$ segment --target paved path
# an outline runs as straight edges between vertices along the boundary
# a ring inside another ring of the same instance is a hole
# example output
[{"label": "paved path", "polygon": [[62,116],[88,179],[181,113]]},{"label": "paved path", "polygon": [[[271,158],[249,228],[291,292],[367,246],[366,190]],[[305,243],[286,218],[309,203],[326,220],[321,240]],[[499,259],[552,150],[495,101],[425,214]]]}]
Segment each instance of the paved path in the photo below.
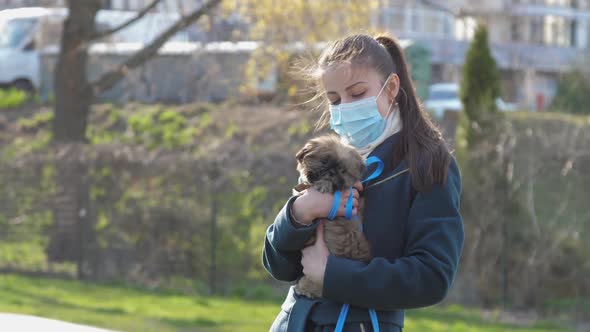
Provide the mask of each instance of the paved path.
[{"label": "paved path", "polygon": [[18,314],[0,313],[0,330],[3,332],[114,332],[114,331],[76,324],[50,319],[33,316],[23,315]]}]

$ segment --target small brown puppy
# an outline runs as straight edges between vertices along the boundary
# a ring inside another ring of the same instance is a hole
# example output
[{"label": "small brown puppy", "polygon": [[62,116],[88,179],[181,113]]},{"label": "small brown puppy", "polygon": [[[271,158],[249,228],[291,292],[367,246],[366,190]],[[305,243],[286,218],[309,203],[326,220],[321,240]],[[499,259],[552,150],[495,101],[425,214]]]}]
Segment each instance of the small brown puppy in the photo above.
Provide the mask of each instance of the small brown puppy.
[{"label": "small brown puppy", "polygon": [[[298,163],[297,168],[305,184],[323,193],[333,193],[338,190],[350,188],[355,182],[360,181],[365,168],[364,160],[353,147],[342,144],[336,136],[327,135],[311,139],[295,156]],[[333,220],[324,219],[324,239],[331,254],[356,260],[367,262],[371,259],[369,243],[364,236],[361,228],[363,199],[359,197],[358,220],[348,220],[343,217],[337,217]],[[322,297],[322,285],[313,282],[304,275],[295,286],[295,290],[298,294],[313,298]],[[315,235],[308,240],[307,246],[314,244],[316,239]],[[341,201],[347,200],[348,197],[341,196]]]}]

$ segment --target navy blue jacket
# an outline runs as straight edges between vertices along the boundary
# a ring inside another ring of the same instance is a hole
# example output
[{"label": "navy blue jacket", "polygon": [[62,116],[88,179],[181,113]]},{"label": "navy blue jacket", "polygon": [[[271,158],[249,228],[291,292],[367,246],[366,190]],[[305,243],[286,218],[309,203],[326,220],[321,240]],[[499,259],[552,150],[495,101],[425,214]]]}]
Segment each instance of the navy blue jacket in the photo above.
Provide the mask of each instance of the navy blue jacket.
[{"label": "navy blue jacket", "polygon": [[[460,172],[454,157],[450,164],[445,184],[435,184],[431,190],[418,192],[413,189],[407,163],[403,161],[393,169],[387,169],[376,179],[365,185],[364,232],[371,246],[373,258],[368,264],[332,255],[329,256],[324,277],[322,306],[332,306],[339,309],[342,302],[361,308],[372,308],[381,311],[380,317],[386,316],[399,326],[403,326],[403,309],[423,307],[435,304],[444,299],[454,280],[462,250],[464,238],[463,224],[459,209],[461,186]],[[289,212],[296,197],[291,197],[267,230],[263,253],[263,263],[266,269],[275,279],[292,282],[302,277],[301,255],[300,251],[310,236],[316,231],[317,220],[310,227],[294,228]],[[395,144],[399,137],[399,133],[391,136],[371,153],[384,161],[391,159]],[[287,314],[300,297],[293,298],[292,290],[282,308]],[[308,311],[312,311],[310,304]]]}]

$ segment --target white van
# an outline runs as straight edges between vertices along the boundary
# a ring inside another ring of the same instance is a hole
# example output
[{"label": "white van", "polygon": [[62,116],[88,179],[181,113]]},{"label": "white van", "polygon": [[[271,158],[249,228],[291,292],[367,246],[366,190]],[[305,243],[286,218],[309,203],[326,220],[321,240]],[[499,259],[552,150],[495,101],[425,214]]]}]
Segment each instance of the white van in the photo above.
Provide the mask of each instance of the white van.
[{"label": "white van", "polygon": [[[40,81],[40,53],[49,47],[54,48],[59,45],[63,24],[68,12],[66,8],[54,8],[28,7],[0,11],[0,88],[12,87],[28,91],[34,91],[39,89]],[[103,43],[148,43],[179,19],[179,14],[159,13],[150,13],[140,20],[119,32],[99,42]],[[105,10],[100,10],[96,16],[97,30],[105,30],[117,26],[134,17],[138,13],[132,12]],[[170,41],[188,41],[188,32],[179,32]]]}]

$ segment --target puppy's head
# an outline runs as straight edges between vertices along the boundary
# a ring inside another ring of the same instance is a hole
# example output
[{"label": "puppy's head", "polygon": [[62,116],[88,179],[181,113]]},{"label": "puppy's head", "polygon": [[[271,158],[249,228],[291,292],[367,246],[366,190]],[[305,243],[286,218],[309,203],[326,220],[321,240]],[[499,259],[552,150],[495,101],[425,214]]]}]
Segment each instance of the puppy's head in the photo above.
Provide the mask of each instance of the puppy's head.
[{"label": "puppy's head", "polygon": [[363,159],[357,151],[352,147],[341,143],[337,137],[329,135],[311,139],[296,155],[296,159],[298,163],[297,168],[304,180],[309,183],[313,184],[319,181],[324,181],[332,184],[334,190],[340,190],[347,187],[360,180],[365,169],[365,165]]}]

